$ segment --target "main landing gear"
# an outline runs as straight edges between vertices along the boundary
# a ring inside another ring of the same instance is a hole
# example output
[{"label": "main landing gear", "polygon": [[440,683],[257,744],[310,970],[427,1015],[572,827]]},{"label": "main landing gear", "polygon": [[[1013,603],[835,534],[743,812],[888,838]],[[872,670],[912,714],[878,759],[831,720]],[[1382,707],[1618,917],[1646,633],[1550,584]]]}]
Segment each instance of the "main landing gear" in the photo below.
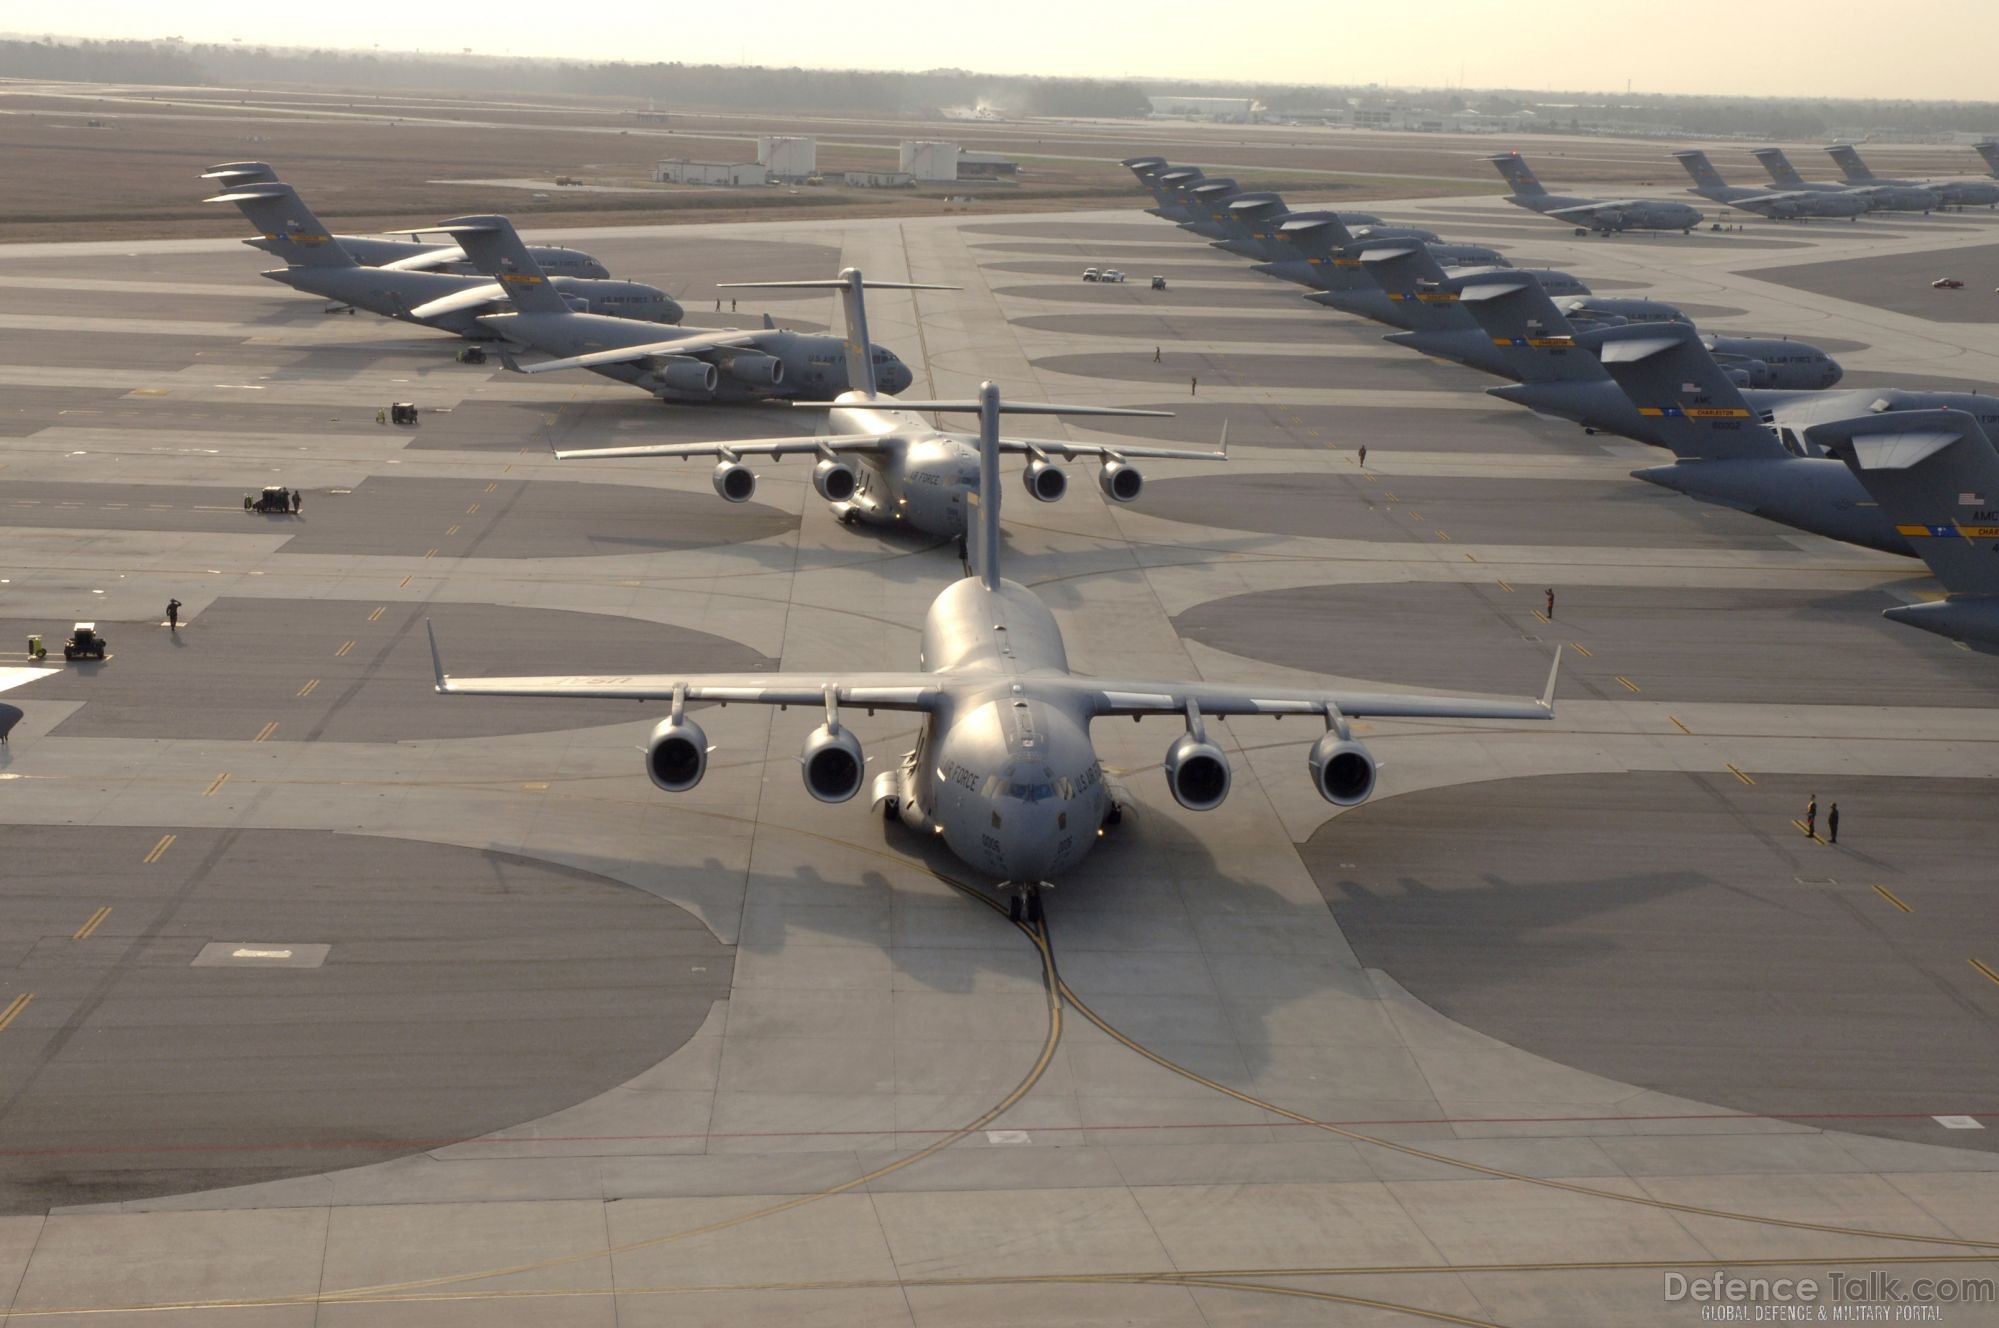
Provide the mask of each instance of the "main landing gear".
[{"label": "main landing gear", "polygon": [[1045,920],[1040,889],[1047,883],[1042,882],[1016,883],[1004,887],[1012,890],[1008,911],[1009,920],[1018,924],[1025,919],[1028,923],[1039,924]]}]

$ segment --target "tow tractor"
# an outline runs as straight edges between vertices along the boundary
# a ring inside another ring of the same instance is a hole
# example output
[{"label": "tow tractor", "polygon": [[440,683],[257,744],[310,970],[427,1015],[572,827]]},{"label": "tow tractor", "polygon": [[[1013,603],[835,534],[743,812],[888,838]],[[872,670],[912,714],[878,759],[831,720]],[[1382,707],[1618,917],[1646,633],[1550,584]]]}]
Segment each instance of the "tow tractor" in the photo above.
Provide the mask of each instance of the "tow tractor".
[{"label": "tow tractor", "polygon": [[106,657],[107,642],[97,632],[94,623],[79,622],[74,625],[71,635],[64,645],[64,660],[73,660],[81,658],[92,658],[101,661]]},{"label": "tow tractor", "polygon": [[258,494],[245,496],[245,509],[261,513],[273,513],[286,514],[292,511],[290,492],[285,486],[273,485],[264,487]]}]

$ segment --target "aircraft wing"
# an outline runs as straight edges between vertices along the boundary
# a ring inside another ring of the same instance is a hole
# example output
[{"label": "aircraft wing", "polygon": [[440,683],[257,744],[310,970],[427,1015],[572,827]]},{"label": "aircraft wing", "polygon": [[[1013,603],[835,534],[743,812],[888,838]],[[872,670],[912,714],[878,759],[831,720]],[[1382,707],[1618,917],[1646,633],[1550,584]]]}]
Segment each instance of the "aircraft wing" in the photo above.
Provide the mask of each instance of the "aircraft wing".
[{"label": "aircraft wing", "polygon": [[491,282],[468,288],[412,308],[409,312],[411,317],[421,319],[432,318],[479,308],[492,304],[506,302],[507,295],[498,282]]},{"label": "aircraft wing", "polygon": [[518,366],[518,372],[533,374],[627,362],[661,356],[691,356],[727,347],[755,345],[764,334],[763,329],[721,331],[681,336],[675,339],[588,353],[583,355]]},{"label": "aircraft wing", "polygon": [[557,460],[660,458],[670,459],[731,458],[746,455],[780,457],[788,455],[813,454],[828,450],[839,453],[864,453],[884,450],[888,438],[875,434],[806,436],[630,446],[555,452]]},{"label": "aircraft wing", "polygon": [[1549,210],[1544,215],[1567,220],[1586,219],[1594,219],[1601,213],[1607,212],[1620,216],[1628,209],[1629,205],[1624,203],[1593,203]]},{"label": "aircraft wing", "polygon": [[444,671],[433,627],[428,624],[436,691],[454,695],[612,699],[632,701],[675,700],[809,707],[824,706],[830,698],[845,706],[903,711],[926,711],[934,708],[943,693],[935,676],[919,672],[829,675],[788,673],[601,675],[561,675],[454,679]]},{"label": "aircraft wing", "polygon": [[[443,267],[468,261],[467,256],[462,249],[454,245],[446,245],[413,254],[380,266],[383,270],[406,271],[434,271]],[[414,235],[421,232],[405,232]]]},{"label": "aircraft wing", "polygon": [[998,445],[1002,453],[1059,454],[1066,460],[1073,460],[1080,456],[1095,457],[1107,460],[1127,459],[1228,460],[1225,430],[1220,450],[1175,449],[1144,445],[1133,446],[1063,440],[1049,440],[1001,438]]},{"label": "aircraft wing", "polygon": [[1207,717],[1326,714],[1330,707],[1346,717],[1380,717],[1530,720],[1553,718],[1554,692],[1561,656],[1557,648],[1541,698],[1513,700],[1414,693],[1368,693],[1310,689],[1249,687],[1199,681],[1160,683],[1083,678],[1034,679],[1034,687],[1068,685],[1091,696],[1098,716],[1183,715],[1192,703]]}]

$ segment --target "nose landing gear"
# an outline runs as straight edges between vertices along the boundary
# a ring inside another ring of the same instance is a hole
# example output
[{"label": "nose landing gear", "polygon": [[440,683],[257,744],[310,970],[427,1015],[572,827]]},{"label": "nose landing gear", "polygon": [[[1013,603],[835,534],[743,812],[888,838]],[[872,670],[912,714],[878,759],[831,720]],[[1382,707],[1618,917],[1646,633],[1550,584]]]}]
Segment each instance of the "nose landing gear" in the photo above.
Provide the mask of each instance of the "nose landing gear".
[{"label": "nose landing gear", "polygon": [[1008,911],[1009,920],[1016,923],[1022,922],[1024,918],[1028,923],[1041,924],[1044,920],[1041,892],[1048,882],[1012,882],[1003,884],[1002,888],[1012,890]]}]

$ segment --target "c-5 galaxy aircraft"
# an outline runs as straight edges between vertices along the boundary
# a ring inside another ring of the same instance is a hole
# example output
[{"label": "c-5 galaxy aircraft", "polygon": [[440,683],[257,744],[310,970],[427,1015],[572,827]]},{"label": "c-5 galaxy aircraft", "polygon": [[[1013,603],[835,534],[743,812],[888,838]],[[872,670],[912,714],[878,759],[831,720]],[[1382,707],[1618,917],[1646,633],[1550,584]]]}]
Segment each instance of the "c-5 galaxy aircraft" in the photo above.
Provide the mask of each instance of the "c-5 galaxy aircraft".
[{"label": "c-5 galaxy aircraft", "polygon": [[1892,412],[1808,428],[1806,437],[1846,464],[1897,526],[1948,593],[1943,600],[1890,607],[1884,618],[1952,638],[1987,653],[1999,653],[1999,532],[1999,457],[1991,438],[1974,417],[1958,410]]},{"label": "c-5 galaxy aircraft", "polygon": [[1866,199],[1872,211],[1929,213],[1942,204],[1939,191],[1927,187],[1897,184],[1844,184],[1809,182],[1802,179],[1780,148],[1762,148],[1752,152],[1780,190],[1846,193]]},{"label": "c-5 galaxy aircraft", "polygon": [[858,709],[913,712],[924,717],[916,748],[873,781],[873,800],[915,832],[939,837],[956,856],[1012,893],[1013,915],[1040,919],[1040,891],[1080,860],[1121,810],[1091,743],[1090,725],[1100,717],[1176,716],[1187,725],[1164,754],[1168,790],[1183,807],[1200,812],[1221,806],[1232,784],[1228,756],[1205,728],[1212,719],[1257,715],[1317,717],[1327,729],[1311,748],[1305,766],[1318,794],[1337,807],[1365,802],[1375,783],[1376,760],[1351,733],[1349,720],[1364,717],[1542,720],[1551,717],[1559,649],[1540,699],[1518,700],[1088,677],[1071,674],[1057,623],[1038,595],[1001,575],[999,393],[989,382],[980,389],[979,470],[972,552],[977,574],[946,587],[927,611],[918,663],[921,671],[840,675],[819,673],[453,678],[445,672],[431,633],[436,689],[447,694],[658,700],[671,706],[646,743],[646,772],[657,787],[674,794],[694,788],[704,776],[710,743],[686,706],[701,701],[823,708],[824,719],[804,741],[799,765],[807,793],[822,802],[847,802],[866,784],[864,751],[842,715]]},{"label": "c-5 galaxy aircraft", "polygon": [[[343,235],[331,236],[358,264],[412,271],[442,271],[475,276],[477,271],[457,246],[420,243],[415,240]],[[609,272],[597,259],[581,251],[561,246],[531,246],[530,251],[550,276],[609,278]],[[235,162],[213,166],[200,178],[214,180],[226,195],[246,185],[279,183],[279,177],[270,165],[260,162]],[[243,241],[248,245],[292,262],[288,235],[268,233]]]},{"label": "c-5 galaxy aircraft", "polygon": [[[831,405],[826,435],[634,446],[556,453],[559,460],[650,458],[715,459],[714,488],[727,502],[744,502],[754,495],[756,477],[743,462],[745,457],[817,456],[812,485],[843,523],[909,527],[938,538],[961,539],[967,534],[966,511],[979,479],[976,437],[938,429],[915,412],[942,409],[933,403],[906,402],[878,393],[871,362],[859,350],[869,342],[863,289],[946,290],[954,287],[901,283],[865,282],[859,270],[849,267],[832,281],[722,283],[727,288],[839,289],[844,309],[848,379],[854,386]],[[1041,502],[1054,502],[1066,492],[1067,477],[1050,457],[1099,459],[1099,488],[1115,502],[1130,502],[1140,494],[1143,478],[1133,459],[1227,460],[1224,435],[1222,451],[1203,451],[1028,439],[1001,439],[999,450],[1030,457],[1023,477],[1028,493]],[[1007,404],[1008,413],[1089,416],[1166,416],[1168,412],[1105,407]]]},{"label": "c-5 galaxy aircraft", "polygon": [[1509,203],[1568,223],[1577,228],[1605,234],[1634,230],[1677,230],[1688,233],[1703,220],[1699,209],[1674,201],[1635,199],[1601,200],[1550,194],[1517,152],[1487,157],[1514,191],[1503,197]]},{"label": "c-5 galaxy aircraft", "polygon": [[1842,217],[1851,220],[1872,209],[1865,198],[1845,192],[1801,190],[1784,191],[1729,185],[1701,150],[1682,150],[1672,154],[1683,166],[1695,183],[1689,191],[1711,200],[1763,217],[1780,220],[1800,220],[1822,217]]},{"label": "c-5 galaxy aircraft", "polygon": [[1989,181],[1969,180],[1930,182],[1886,179],[1875,175],[1866,164],[1854,146],[1841,144],[1828,147],[1826,151],[1840,168],[1844,179],[1848,184],[1860,186],[1907,186],[1935,191],[1945,206],[1957,207],[1974,206],[1999,207],[1999,185]]},{"label": "c-5 galaxy aircraft", "polygon": [[[496,335],[480,322],[480,317],[513,307],[515,289],[483,276],[385,266],[371,267],[358,263],[337,237],[330,236],[287,183],[270,182],[246,185],[206,201],[234,203],[268,235],[282,237],[278,251],[291,265],[261,273],[265,278],[346,306],[480,340],[490,340]],[[637,336],[656,337],[658,330],[640,325],[676,322],[683,313],[678,303],[656,287],[620,280],[557,277],[546,288],[549,297],[564,308],[579,307],[634,331]]]},{"label": "c-5 galaxy aircraft", "polygon": [[[1521,348],[1544,343],[1550,349],[1583,330],[1640,323],[1692,323],[1680,309],[1660,301],[1587,295],[1550,301],[1535,270],[1485,270],[1454,276],[1415,255],[1373,268],[1382,280],[1459,307],[1452,326],[1389,335],[1385,340],[1504,377],[1520,379],[1525,372],[1545,377],[1556,368],[1553,356],[1522,356]],[[1733,383],[1745,387],[1815,390],[1832,387],[1844,375],[1840,365],[1816,346],[1786,339],[1703,334],[1700,339]],[[1554,373],[1551,381],[1576,381],[1578,366]],[[1597,365],[1591,379],[1610,388],[1610,380]]]},{"label": "c-5 galaxy aircraft", "polygon": [[[556,358],[524,366],[507,357],[509,369],[529,374],[583,368],[642,388],[663,400],[681,402],[743,401],[781,397],[828,401],[851,388],[847,353],[839,336],[786,331],[769,323],[762,329],[680,329],[668,335],[621,320],[573,312],[551,289],[505,217],[469,216],[441,223],[436,229],[453,236],[476,265],[508,287],[517,312],[481,318],[482,325],[506,342]],[[888,349],[871,345],[865,350],[876,383],[891,393],[905,390],[914,379],[908,367]]]}]

